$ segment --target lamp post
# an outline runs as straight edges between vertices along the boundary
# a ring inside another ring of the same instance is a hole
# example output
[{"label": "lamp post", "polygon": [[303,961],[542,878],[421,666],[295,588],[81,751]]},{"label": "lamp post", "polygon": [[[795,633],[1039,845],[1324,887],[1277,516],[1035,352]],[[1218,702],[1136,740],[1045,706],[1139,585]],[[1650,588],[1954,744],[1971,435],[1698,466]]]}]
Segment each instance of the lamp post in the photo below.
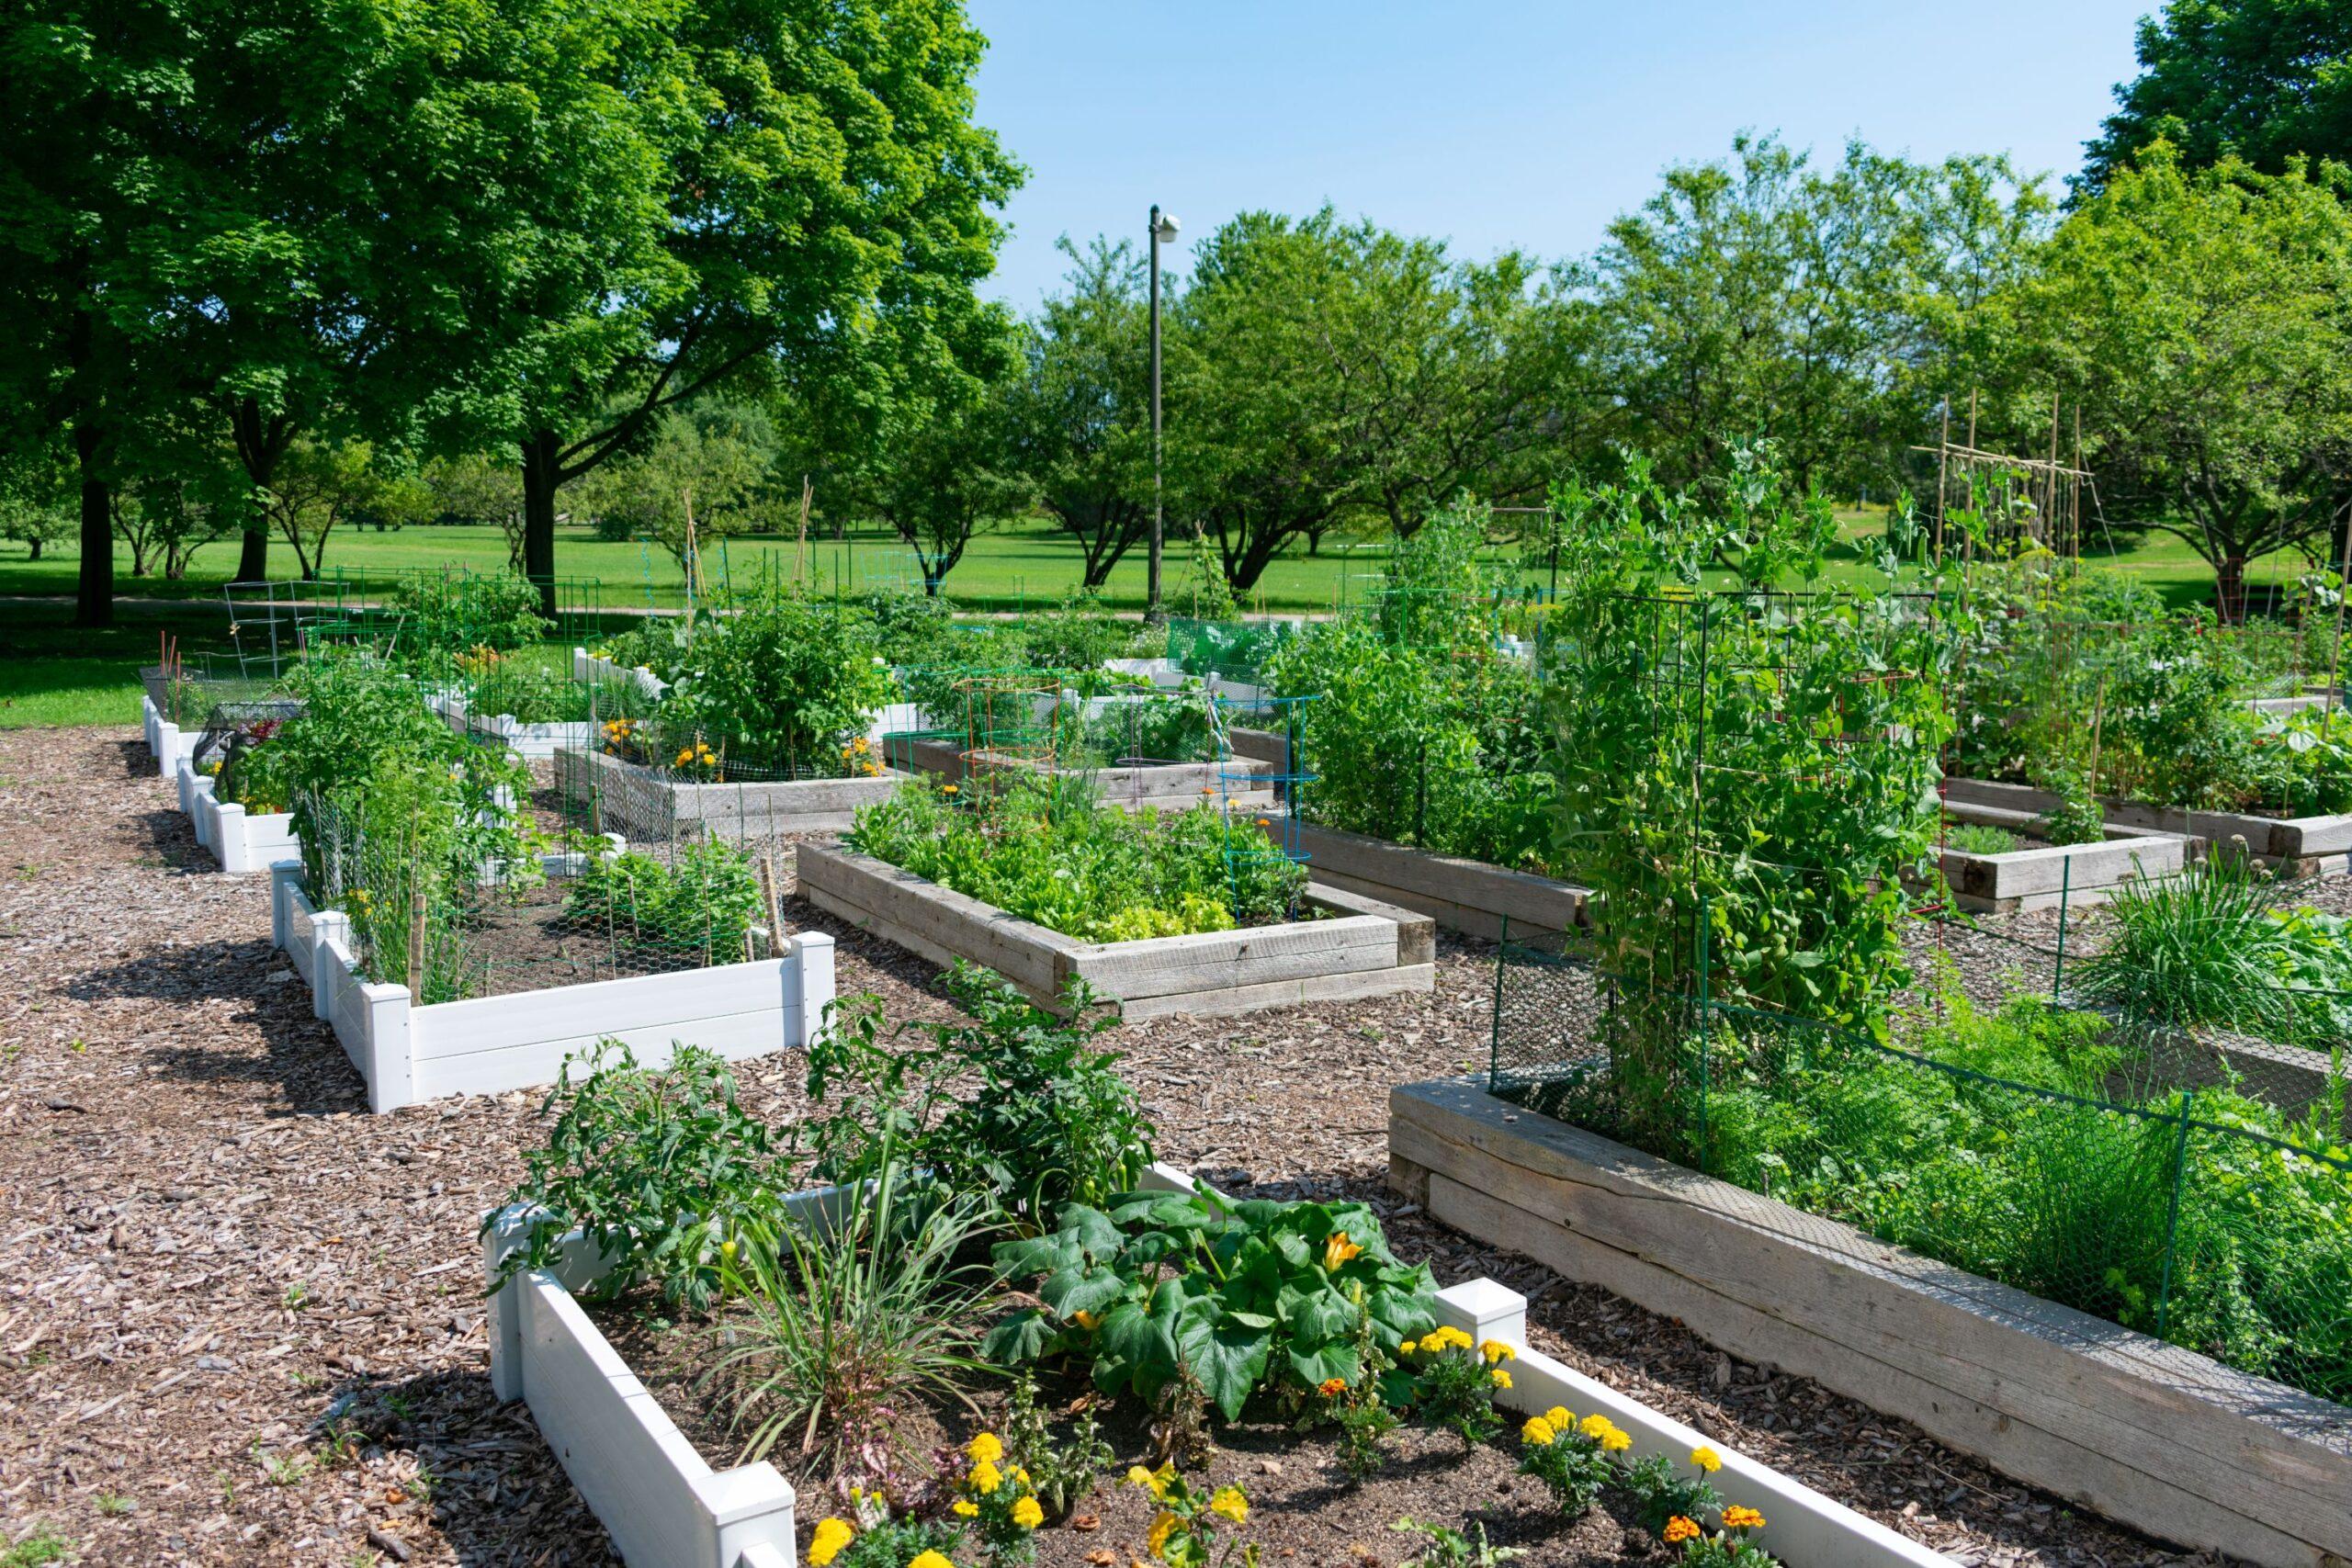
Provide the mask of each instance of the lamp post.
[{"label": "lamp post", "polygon": [[1179,230],[1179,221],[1154,204],[1149,212],[1149,405],[1154,499],[1148,554],[1147,622],[1163,620],[1162,593],[1163,528],[1161,441],[1162,415],[1161,374],[1160,248],[1163,243],[1173,243]]}]

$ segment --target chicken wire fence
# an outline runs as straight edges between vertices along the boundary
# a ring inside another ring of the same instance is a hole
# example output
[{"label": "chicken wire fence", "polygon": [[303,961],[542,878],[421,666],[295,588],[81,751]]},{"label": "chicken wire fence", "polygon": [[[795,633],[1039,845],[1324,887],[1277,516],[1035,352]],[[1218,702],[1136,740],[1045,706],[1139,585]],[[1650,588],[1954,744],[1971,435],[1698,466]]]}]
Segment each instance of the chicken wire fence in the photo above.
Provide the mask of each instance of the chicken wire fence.
[{"label": "chicken wire fence", "polygon": [[2013,994],[1988,1013],[1964,995],[1945,997],[1943,1015],[1915,1009],[1889,1039],[1734,1002],[1631,991],[1585,951],[1545,951],[1506,940],[1498,957],[1488,1084],[1498,1096],[1767,1196],[1823,1222],[1813,1243],[1855,1256],[1857,1232],[2181,1346],[2320,1398],[2280,1412],[2314,1440],[2352,1452],[2352,1154],[2345,1147],[2352,1102],[2324,1056],[2269,1084],[2284,1103],[2274,1116],[2252,1109],[2250,1080],[2263,1066],[2211,1039],[2030,994]]},{"label": "chicken wire fence", "polygon": [[306,887],[315,907],[349,916],[355,961],[370,982],[405,985],[420,1005],[720,965],[774,956],[780,951],[775,856],[687,824],[661,839],[518,829],[511,820],[453,823],[438,801],[413,805],[400,792],[354,793],[298,802]]}]

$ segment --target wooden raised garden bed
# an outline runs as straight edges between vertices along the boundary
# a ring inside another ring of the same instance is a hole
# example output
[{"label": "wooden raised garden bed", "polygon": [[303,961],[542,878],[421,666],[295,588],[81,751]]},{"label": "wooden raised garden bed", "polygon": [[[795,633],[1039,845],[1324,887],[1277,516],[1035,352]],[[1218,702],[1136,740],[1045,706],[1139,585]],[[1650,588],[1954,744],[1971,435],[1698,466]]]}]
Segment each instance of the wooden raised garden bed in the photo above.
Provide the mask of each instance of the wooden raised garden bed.
[{"label": "wooden raised garden bed", "polygon": [[272,865],[273,939],[312,990],[315,1016],[329,1022],[367,1087],[370,1110],[379,1113],[448,1095],[497,1093],[554,1082],[566,1057],[607,1038],[622,1041],[650,1066],[665,1062],[677,1041],[691,1041],[732,1060],[808,1047],[835,995],[833,938],[820,931],[786,937],[780,955],[761,959],[416,1006],[407,986],[369,982],[357,970],[347,916],[311,905],[298,861]]},{"label": "wooden raised garden bed", "polygon": [[1873,1239],[1866,1235],[1521,1109],[1460,1079],[1402,1086],[1390,1092],[1390,1184],[1443,1224],[1667,1314],[1734,1354],[1816,1380],[2018,1477],[2165,1539],[2281,1568],[2335,1568],[2352,1553],[2352,1410]]},{"label": "wooden raised garden bed", "polygon": [[906,776],[888,770],[871,777],[701,784],[668,780],[643,765],[593,750],[564,748],[555,753],[557,783],[567,801],[595,806],[594,829],[642,840],[667,840],[704,833],[738,840],[784,833],[834,832],[849,829],[858,808],[888,800]]},{"label": "wooden raised garden bed", "polygon": [[[573,1297],[603,1276],[605,1267],[578,1231],[564,1238],[557,1263],[497,1280],[507,1258],[528,1243],[529,1212],[509,1208],[493,1215],[483,1237],[492,1390],[499,1400],[526,1402],[534,1422],[630,1568],[787,1568],[796,1562],[797,1496],[791,1483],[766,1461],[715,1472]],[[1435,1313],[1442,1325],[1513,1347],[1512,1386],[1496,1396],[1498,1406],[1528,1416],[1559,1405],[1608,1417],[1632,1438],[1627,1461],[1658,1454],[1677,1462],[1709,1439],[1703,1434],[1531,1348],[1526,1336],[1526,1298],[1484,1277],[1439,1290]],[[1951,1560],[1736,1450],[1724,1450],[1719,1487],[1765,1514],[1756,1545],[1804,1568],[1951,1568]],[[846,1190],[825,1186],[786,1197],[786,1214],[804,1224],[827,1224],[840,1213]],[[1147,1190],[1193,1191],[1193,1179],[1172,1167],[1154,1164],[1142,1179]]]},{"label": "wooden raised garden bed", "polygon": [[1358,833],[1287,819],[1267,821],[1265,833],[1304,859],[1319,882],[1428,914],[1444,928],[1487,940],[1499,940],[1505,933],[1525,942],[1557,936],[1581,922],[1586,890],[1555,878],[1509,870],[1481,862],[1404,846]]},{"label": "wooden raised garden bed", "polygon": [[820,908],[939,964],[964,958],[995,970],[1042,1004],[1054,1004],[1069,978],[1082,977],[1131,1020],[1173,1013],[1231,1014],[1303,1003],[1430,990],[1434,984],[1434,931],[1429,917],[1326,886],[1310,883],[1306,898],[1329,917],[1239,930],[1108,943],[1091,943],[1057,932],[867,855],[839,847],[803,843],[796,847],[799,891]]},{"label": "wooden raised garden bed", "polygon": [[967,749],[950,740],[898,733],[883,738],[885,760],[895,769],[933,773],[960,784],[988,772],[1027,772],[1045,775],[1090,777],[1101,800],[1132,809],[1182,809],[1207,800],[1237,808],[1261,809],[1272,807],[1274,798],[1270,779],[1276,770],[1272,763],[1241,755],[1229,761],[1152,762],[1092,769],[1054,765],[1035,758]]},{"label": "wooden raised garden bed", "polygon": [[[2352,813],[2286,818],[2109,800],[2103,803],[2103,815],[2109,828],[2165,832],[2205,840],[2213,852],[2242,852],[2264,864],[2291,875],[2338,874],[2352,869]],[[2060,804],[2056,795],[2025,785],[1953,779],[1946,781],[1946,801],[2000,807],[2038,817]]]},{"label": "wooden raised garden bed", "polygon": [[1940,851],[1941,870],[1961,909],[2001,913],[2054,908],[2063,900],[2075,907],[2103,901],[2130,881],[2176,876],[2202,852],[2203,841],[2175,832],[2118,823],[2105,824],[2106,840],[2098,843],[2052,845],[2036,837],[2042,811],[1985,798],[1978,792],[2013,787],[1952,780],[1943,807],[1951,820],[2003,829],[2021,839],[2018,848],[2000,852],[1973,852],[1948,845]]}]

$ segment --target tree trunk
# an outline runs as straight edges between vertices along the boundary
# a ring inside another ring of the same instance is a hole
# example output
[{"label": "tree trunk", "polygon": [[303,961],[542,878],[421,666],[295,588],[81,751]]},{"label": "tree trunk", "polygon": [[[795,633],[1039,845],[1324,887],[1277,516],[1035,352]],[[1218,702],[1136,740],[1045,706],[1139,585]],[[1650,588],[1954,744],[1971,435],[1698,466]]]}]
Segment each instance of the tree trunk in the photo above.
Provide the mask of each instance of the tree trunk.
[{"label": "tree trunk", "polygon": [[560,480],[558,437],[552,430],[535,433],[522,442],[524,509],[523,567],[525,576],[540,586],[541,614],[550,619],[556,617],[555,554],[556,491]]},{"label": "tree trunk", "polygon": [[235,575],[236,581],[258,582],[266,580],[268,569],[268,533],[265,520],[243,530],[239,561]]},{"label": "tree trunk", "polygon": [[43,539],[37,535],[29,537],[29,561],[38,562],[41,558]]},{"label": "tree trunk", "polygon": [[2218,614],[2222,624],[2234,626],[2243,624],[2245,611],[2245,575],[2246,558],[2239,554],[2228,554],[2216,563],[2216,598]]},{"label": "tree trunk", "polygon": [[107,626],[112,623],[114,576],[111,496],[99,467],[105,434],[100,402],[93,385],[95,371],[94,325],[86,310],[76,311],[69,332],[67,353],[73,374],[73,411],[74,438],[80,477],[80,550],[75,625],[86,627]]}]

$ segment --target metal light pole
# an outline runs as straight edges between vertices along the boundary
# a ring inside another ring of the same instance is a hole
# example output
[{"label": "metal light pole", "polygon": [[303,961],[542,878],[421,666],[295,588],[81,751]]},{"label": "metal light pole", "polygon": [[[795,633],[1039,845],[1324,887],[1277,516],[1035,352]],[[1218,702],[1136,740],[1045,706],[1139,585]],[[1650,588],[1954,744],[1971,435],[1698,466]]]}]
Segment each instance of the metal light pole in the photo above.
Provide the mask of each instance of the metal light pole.
[{"label": "metal light pole", "polygon": [[1149,401],[1154,499],[1148,553],[1147,621],[1156,622],[1164,618],[1162,597],[1163,526],[1161,440],[1162,419],[1161,372],[1160,248],[1163,242],[1172,243],[1179,231],[1179,221],[1154,204],[1149,212]]}]

